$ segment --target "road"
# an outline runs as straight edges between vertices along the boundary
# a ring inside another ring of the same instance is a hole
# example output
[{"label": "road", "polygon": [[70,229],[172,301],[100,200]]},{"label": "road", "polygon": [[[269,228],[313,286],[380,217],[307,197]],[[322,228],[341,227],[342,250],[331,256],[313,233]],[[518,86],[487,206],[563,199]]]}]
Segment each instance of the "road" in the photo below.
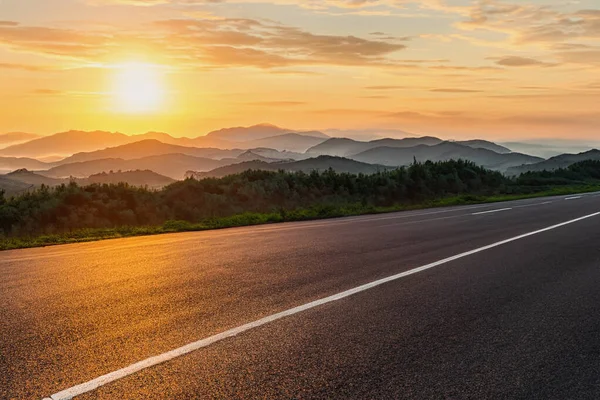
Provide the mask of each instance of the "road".
[{"label": "road", "polygon": [[[599,194],[591,194],[328,220],[123,239],[0,253],[0,399],[9,399],[111,399],[490,399],[600,399],[600,199]],[[235,336],[222,338],[213,336],[241,327]],[[139,362],[147,363],[139,368],[126,369]],[[277,315],[291,309],[294,315]],[[96,380],[108,373],[110,379]]]}]

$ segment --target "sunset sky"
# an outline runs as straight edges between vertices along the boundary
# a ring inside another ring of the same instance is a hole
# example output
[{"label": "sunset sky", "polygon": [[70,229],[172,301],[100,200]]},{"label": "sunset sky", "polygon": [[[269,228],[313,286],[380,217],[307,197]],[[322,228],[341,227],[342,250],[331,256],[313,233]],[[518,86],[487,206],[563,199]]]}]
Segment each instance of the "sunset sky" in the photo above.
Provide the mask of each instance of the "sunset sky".
[{"label": "sunset sky", "polygon": [[177,136],[196,136],[218,128],[267,122],[294,129],[393,129],[458,138],[476,137],[498,139],[550,137],[596,139],[600,133],[600,5],[598,0],[475,1],[461,0],[0,0],[0,131],[54,132],[71,129],[121,131],[129,134],[161,130]]}]

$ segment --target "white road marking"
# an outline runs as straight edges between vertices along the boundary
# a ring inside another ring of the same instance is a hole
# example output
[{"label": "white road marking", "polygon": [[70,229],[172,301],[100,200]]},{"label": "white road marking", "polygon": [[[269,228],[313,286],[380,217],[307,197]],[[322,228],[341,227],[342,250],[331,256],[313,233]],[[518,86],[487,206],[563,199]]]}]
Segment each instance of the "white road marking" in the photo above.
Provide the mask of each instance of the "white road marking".
[{"label": "white road marking", "polygon": [[537,203],[525,205],[515,206],[512,208],[525,208],[537,206],[544,205],[552,204],[554,202],[550,201],[548,201],[541,203]]},{"label": "white road marking", "polygon": [[128,376],[140,371],[166,362],[250,330],[293,315],[360,293],[384,284],[446,264],[459,259],[513,242],[549,231],[600,215],[600,212],[592,214],[507,239],[419,267],[348,290],[280,312],[226,331],[221,333],[186,345],[162,354],[149,358],[81,384],[67,389],[50,396],[50,400],[69,400],[76,396],[90,392],[100,387]]},{"label": "white road marking", "polygon": [[580,199],[584,196],[572,196],[574,197],[568,197],[564,199],[566,200],[573,200]]},{"label": "white road marking", "polygon": [[502,208],[504,209],[499,209],[487,211],[481,212],[473,213],[470,215],[480,215],[494,213],[506,211],[512,210],[514,208]]}]

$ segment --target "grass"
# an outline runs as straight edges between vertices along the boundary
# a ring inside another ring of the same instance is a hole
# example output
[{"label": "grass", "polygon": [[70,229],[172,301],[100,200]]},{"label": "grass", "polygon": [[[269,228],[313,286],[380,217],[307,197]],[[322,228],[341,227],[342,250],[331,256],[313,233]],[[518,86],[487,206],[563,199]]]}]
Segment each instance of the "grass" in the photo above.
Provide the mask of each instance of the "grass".
[{"label": "grass", "polygon": [[516,200],[594,192],[600,191],[600,185],[582,185],[580,186],[555,187],[540,191],[524,194],[507,194],[491,196],[462,195],[449,197],[413,204],[400,204],[388,207],[365,206],[361,204],[351,204],[342,206],[322,205],[309,208],[268,213],[246,213],[225,217],[208,219],[199,223],[193,223],[185,221],[168,221],[160,226],[127,226],[115,228],[105,228],[81,229],[71,232],[30,237],[0,237],[0,250],[6,250],[95,241],[109,239],[183,232],[200,231],[285,222],[314,220],[321,219],[384,213],[450,206],[493,203]]}]

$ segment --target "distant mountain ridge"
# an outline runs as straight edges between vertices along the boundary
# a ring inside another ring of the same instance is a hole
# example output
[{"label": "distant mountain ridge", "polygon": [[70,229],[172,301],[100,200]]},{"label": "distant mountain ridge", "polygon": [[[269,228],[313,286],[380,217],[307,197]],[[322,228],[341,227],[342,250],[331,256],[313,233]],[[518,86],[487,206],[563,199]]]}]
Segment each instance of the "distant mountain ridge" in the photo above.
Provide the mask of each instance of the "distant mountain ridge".
[{"label": "distant mountain ridge", "polygon": [[323,171],[331,168],[337,172],[357,174],[372,174],[389,168],[384,166],[368,164],[344,158],[331,156],[319,156],[315,158],[311,158],[299,161],[269,163],[262,161],[251,161],[222,167],[206,172],[189,171],[185,176],[200,179],[210,177],[220,177],[240,173],[249,169],[273,171],[283,170],[293,172],[300,171],[304,172],[319,171]]},{"label": "distant mountain ridge", "polygon": [[400,148],[407,147],[412,147],[420,145],[434,145],[442,142],[441,139],[433,137],[426,137],[412,138],[400,139],[381,139],[368,142],[364,142],[346,138],[332,138],[307,150],[307,154],[318,155],[326,155],[342,157],[346,157],[361,153],[370,149],[380,147],[396,147]]},{"label": "distant mountain ridge", "polygon": [[218,159],[223,158],[235,158],[245,151],[240,149],[226,150],[214,148],[207,148],[191,147],[167,144],[154,139],[147,139],[141,141],[95,151],[89,152],[78,153],[61,161],[59,164],[88,161],[100,159],[113,158],[131,159],[152,156],[170,154],[181,154],[199,157]]},{"label": "distant mountain ridge", "polygon": [[504,171],[511,167],[526,164],[530,164],[543,161],[542,158],[530,156],[518,153],[514,153],[500,154],[490,150],[481,148],[474,148],[460,144],[456,142],[443,142],[433,146],[422,145],[406,148],[402,148],[382,147],[374,148],[350,157],[355,160],[367,163],[377,163],[390,166],[403,166],[408,165],[415,160],[423,162],[426,161],[446,161],[452,159],[462,159],[472,161],[479,165],[493,170]]},{"label": "distant mountain ridge", "polygon": [[526,165],[513,167],[507,170],[507,174],[512,175],[518,175],[522,173],[533,171],[536,172],[545,170],[552,171],[561,168],[566,168],[575,163],[588,160],[600,160],[600,150],[596,149],[594,149],[577,154],[563,154],[537,163]]},{"label": "distant mountain ridge", "polygon": [[8,132],[10,133],[0,134],[0,148],[7,147],[13,145],[19,144],[36,139],[42,137],[39,135],[30,133],[22,132]]}]

